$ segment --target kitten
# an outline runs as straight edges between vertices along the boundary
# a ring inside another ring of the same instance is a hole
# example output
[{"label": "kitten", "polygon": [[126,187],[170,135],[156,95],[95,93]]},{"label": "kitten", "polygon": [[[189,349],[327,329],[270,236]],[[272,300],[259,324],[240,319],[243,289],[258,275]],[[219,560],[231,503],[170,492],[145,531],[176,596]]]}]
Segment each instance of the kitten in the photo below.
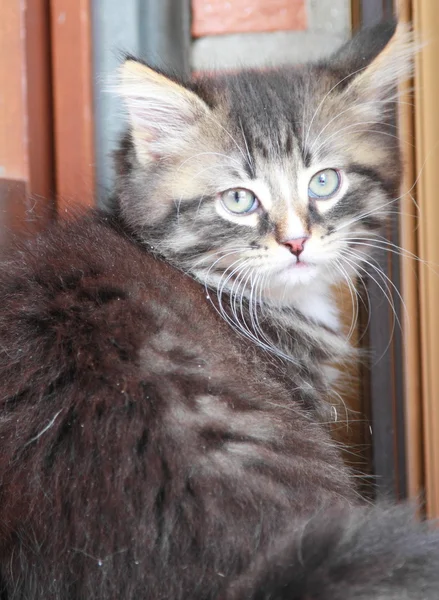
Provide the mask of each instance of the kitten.
[{"label": "kitten", "polygon": [[[401,182],[401,165],[395,123],[395,104],[398,81],[410,73],[413,48],[409,33],[400,26],[393,37],[394,25],[385,25],[371,33],[361,33],[328,61],[302,67],[249,72],[198,80],[191,88],[183,87],[134,60],[127,60],[122,69],[119,91],[127,104],[130,128],[118,155],[119,175],[116,188],[117,207],[140,241],[218,293],[220,311],[226,320],[250,341],[296,365],[310,364],[308,353],[315,353],[319,366],[324,355],[338,361],[352,356],[352,348],[340,336],[339,318],[332,291],[334,284],[347,279],[353,289],[353,275],[364,272],[363,260],[399,193]],[[320,390],[308,401],[319,403]]]},{"label": "kitten", "polygon": [[[315,409],[325,403],[329,386],[324,363],[346,357],[348,345],[340,335],[329,286],[337,280],[337,262],[382,221],[384,204],[392,201],[399,183],[400,165],[389,106],[398,77],[406,72],[410,45],[404,32],[387,25],[362,34],[328,62],[291,70],[237,75],[184,87],[130,59],[125,65],[122,88],[130,110],[131,129],[120,151],[115,215],[93,212],[74,222],[57,224],[36,239],[8,252],[0,268],[0,494],[0,571],[2,600],[162,599],[167,600],[319,600],[437,598],[439,583],[439,535],[412,520],[408,511],[365,507],[356,492],[353,480]],[[342,265],[355,273],[358,256]],[[378,121],[371,133],[364,121]]]}]

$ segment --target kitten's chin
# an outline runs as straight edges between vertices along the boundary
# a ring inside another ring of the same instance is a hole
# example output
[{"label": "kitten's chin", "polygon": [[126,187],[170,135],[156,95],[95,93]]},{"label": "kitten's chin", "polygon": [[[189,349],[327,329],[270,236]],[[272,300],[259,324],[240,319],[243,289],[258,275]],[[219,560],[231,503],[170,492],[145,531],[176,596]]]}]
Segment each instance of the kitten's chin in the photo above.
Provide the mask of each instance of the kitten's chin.
[{"label": "kitten's chin", "polygon": [[264,297],[267,302],[283,306],[290,305],[293,300],[299,298],[308,298],[321,295],[327,297],[329,293],[328,291],[332,285],[339,282],[342,278],[337,270],[332,268],[330,264],[320,264],[300,263],[296,265],[287,265],[282,269],[271,275],[269,282],[264,289]]},{"label": "kitten's chin", "polygon": [[276,275],[276,283],[285,287],[293,287],[299,285],[307,285],[317,278],[319,271],[318,266],[307,263],[299,262],[284,269],[277,274]]}]

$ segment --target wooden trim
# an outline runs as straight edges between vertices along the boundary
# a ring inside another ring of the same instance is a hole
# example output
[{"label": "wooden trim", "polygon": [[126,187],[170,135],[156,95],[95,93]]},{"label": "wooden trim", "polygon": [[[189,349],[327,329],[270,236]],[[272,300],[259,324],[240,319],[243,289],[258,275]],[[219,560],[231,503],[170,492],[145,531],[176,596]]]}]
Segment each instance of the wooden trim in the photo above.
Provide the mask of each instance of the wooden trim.
[{"label": "wooden trim", "polygon": [[2,93],[2,101],[0,105],[0,120],[1,124],[0,135],[0,173],[2,177],[21,178],[26,179],[28,175],[26,153],[25,130],[25,122],[23,116],[25,112],[25,99],[21,83],[23,68],[25,61],[23,44],[19,34],[22,27],[22,9],[18,2],[9,2],[3,0],[1,7],[0,20],[0,89],[8,93]]},{"label": "wooden trim", "polygon": [[25,15],[26,27],[25,46],[26,50],[27,92],[26,100],[27,104],[27,136],[28,152],[30,160],[28,166],[29,170],[30,194],[44,199],[52,205],[46,209],[51,210],[53,206],[52,201],[54,190],[53,160],[52,101],[51,93],[50,34],[49,7],[47,0],[28,0]]},{"label": "wooden trim", "polygon": [[[403,327],[403,341],[405,417],[407,480],[407,496],[412,499],[419,499],[423,493],[424,481],[422,404],[421,359],[419,319],[419,275],[418,262],[411,257],[418,256],[418,211],[414,201],[415,191],[415,153],[413,145],[415,141],[415,133],[413,95],[410,90],[414,82],[407,82],[402,89],[399,124],[404,162],[404,178],[400,205],[401,213],[399,221],[401,246],[404,250],[400,261],[401,267],[401,292],[404,299],[405,309],[402,313]],[[404,0],[399,3],[399,19],[404,22],[412,22],[411,0]]]},{"label": "wooden trim", "polygon": [[413,11],[415,30],[420,33],[421,39],[429,41],[417,57],[415,81],[416,98],[415,119],[417,138],[416,154],[417,184],[417,198],[420,208],[418,233],[420,256],[427,263],[420,263],[420,300],[422,368],[424,448],[425,466],[425,488],[427,513],[429,517],[439,517],[439,453],[437,447],[439,436],[439,370],[438,366],[439,348],[439,279],[437,271],[433,265],[439,264],[439,237],[438,233],[439,213],[439,206],[437,202],[437,176],[439,156],[439,114],[437,110],[437,100],[439,93],[439,81],[437,75],[437,67],[439,60],[439,42],[437,38],[439,27],[439,3],[414,0]]},{"label": "wooden trim", "polygon": [[[419,312],[419,271],[418,262],[410,257],[419,255],[418,228],[418,214],[413,198],[416,191],[413,187],[415,180],[415,155],[413,146],[415,134],[419,132],[414,123],[413,97],[409,91],[412,82],[403,87],[400,107],[399,126],[404,162],[404,178],[399,208],[398,231],[392,234],[398,235],[404,254],[399,261],[394,259],[388,266],[388,273],[399,288],[404,299],[405,309],[398,312],[403,328],[403,336],[393,344],[393,359],[388,361],[389,373],[393,372],[392,378],[382,369],[382,376],[374,386],[373,382],[377,375],[371,369],[371,401],[374,407],[373,425],[375,433],[381,431],[381,440],[374,440],[375,471],[382,477],[384,468],[392,480],[393,462],[399,463],[399,471],[404,477],[403,485],[409,498],[418,499],[422,496],[425,484],[424,471],[424,420],[430,418],[423,415],[422,401],[421,354]],[[392,9],[390,0],[376,0],[372,2],[353,0],[352,7],[353,26],[360,26],[363,17],[368,15],[369,24],[390,16]],[[412,0],[399,0],[397,4],[400,21],[408,22],[412,20]],[[372,320],[378,319],[378,333],[381,323],[387,323],[386,328],[389,335],[389,322],[376,312],[376,301],[372,303]],[[402,355],[402,367],[395,373],[392,368],[395,360],[399,360]],[[391,274],[395,265],[401,270],[396,281]],[[393,405],[391,413],[385,408],[390,399]],[[371,344],[376,346],[376,335],[372,335]],[[404,444],[401,443],[401,430],[404,430]],[[402,404],[405,410],[401,415]]]},{"label": "wooden trim", "polygon": [[352,0],[351,3],[351,21],[352,31],[355,32],[361,27],[361,4],[360,0]]},{"label": "wooden trim", "polygon": [[[3,0],[0,6],[0,87],[2,95],[0,118],[1,126],[0,149],[0,176],[7,180],[24,182],[25,193],[18,195],[10,190],[17,189],[3,183],[0,201],[6,226],[31,230],[42,227],[51,214],[53,206],[53,167],[50,78],[50,35],[49,6],[47,0],[17,0],[13,2]],[[13,217],[9,219],[12,198],[19,205],[13,207]],[[21,212],[21,219],[16,218]]]},{"label": "wooden trim", "polygon": [[95,191],[93,105],[92,82],[93,84],[91,25],[91,9],[90,0],[51,0],[52,50],[52,55],[56,161],[57,209],[58,213],[63,215],[77,205],[90,206],[94,205]]},{"label": "wooden trim", "polygon": [[0,199],[1,203],[0,220],[0,247],[7,244],[11,231],[18,231],[22,228],[22,224],[24,217],[24,207],[26,206],[27,190],[27,182],[23,180],[0,179]]}]

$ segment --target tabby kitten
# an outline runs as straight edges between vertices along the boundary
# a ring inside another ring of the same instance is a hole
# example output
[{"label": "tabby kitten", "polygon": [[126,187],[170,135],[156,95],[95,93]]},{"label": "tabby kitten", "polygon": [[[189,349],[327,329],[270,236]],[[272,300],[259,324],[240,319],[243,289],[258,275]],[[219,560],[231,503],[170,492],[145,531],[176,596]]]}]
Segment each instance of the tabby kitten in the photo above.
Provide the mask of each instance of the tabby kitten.
[{"label": "tabby kitten", "polygon": [[437,598],[439,586],[439,535],[415,523],[405,510],[365,507],[356,492],[353,479],[314,408],[325,403],[328,384],[325,362],[346,357],[348,345],[340,336],[329,287],[338,278],[338,263],[355,273],[357,257],[344,261],[353,247],[380,223],[385,205],[393,200],[399,182],[400,166],[389,107],[398,76],[406,73],[410,44],[405,33],[388,25],[363,34],[326,63],[266,73],[246,73],[184,87],[132,60],[125,63],[122,88],[131,114],[131,129],[120,152],[114,216],[91,212],[75,222],[57,224],[34,240],[8,252],[0,268],[0,572],[2,600],[238,600],[321,600]]},{"label": "tabby kitten", "polygon": [[[194,85],[183,87],[134,60],[127,60],[122,69],[119,90],[127,105],[130,128],[118,157],[117,201],[122,217],[143,243],[217,292],[219,312],[248,340],[300,367],[316,365],[318,372],[325,357],[337,362],[353,355],[351,347],[340,335],[339,318],[333,295],[334,284],[347,279],[352,292],[354,274],[365,274],[363,262],[390,209],[398,199],[401,182],[401,166],[395,120],[398,81],[410,73],[413,47],[409,31],[388,25],[357,36],[328,61],[302,67],[249,72],[198,80]],[[304,401],[316,405],[321,401],[322,389],[314,387],[304,392]],[[317,362],[308,360],[314,353]]]}]

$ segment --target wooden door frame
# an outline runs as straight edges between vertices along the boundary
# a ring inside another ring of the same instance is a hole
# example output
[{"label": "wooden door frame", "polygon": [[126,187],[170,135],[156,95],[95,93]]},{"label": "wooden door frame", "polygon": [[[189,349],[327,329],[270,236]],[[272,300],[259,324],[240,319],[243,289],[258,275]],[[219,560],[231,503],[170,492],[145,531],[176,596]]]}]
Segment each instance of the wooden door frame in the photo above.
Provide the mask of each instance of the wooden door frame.
[{"label": "wooden door frame", "polygon": [[437,173],[439,165],[439,115],[437,109],[437,99],[439,92],[439,83],[437,75],[437,66],[439,59],[439,3],[413,0],[413,20],[415,31],[423,45],[422,51],[417,54],[415,78],[416,184],[416,197],[420,207],[418,223],[418,237],[419,255],[422,260],[419,264],[419,305],[422,397],[421,397],[423,458],[425,495],[427,515],[433,518],[439,518],[439,453],[437,447],[439,436],[439,370],[438,366],[439,350],[439,276],[437,266],[439,262],[439,237],[437,231],[439,220],[439,212],[437,202]]},{"label": "wooden door frame", "polygon": [[[385,276],[391,280],[396,289],[388,287],[389,300],[383,294],[386,284],[373,273],[365,282],[369,299],[368,315],[364,309],[360,321],[360,328],[368,325],[363,337],[366,348],[370,350],[370,361],[363,374],[363,406],[366,407],[371,424],[372,468],[375,478],[374,484],[377,494],[400,498],[406,497],[408,488],[407,473],[405,425],[405,396],[401,322],[402,314],[399,292],[401,288],[401,264],[399,258],[391,252],[378,250],[374,253],[374,257]],[[353,30],[370,26],[393,17],[394,11],[393,0],[352,0],[352,14]],[[395,218],[386,231],[387,237],[392,244],[400,245],[399,219]],[[396,312],[394,313],[389,301],[390,299]]]},{"label": "wooden door frame", "polygon": [[[417,95],[410,90],[416,81],[410,81],[403,85],[400,108],[400,134],[403,142],[404,176],[400,206],[401,214],[399,220],[400,242],[405,254],[400,258],[401,272],[401,291],[405,306],[402,317],[404,336],[404,343],[402,348],[404,367],[404,396],[405,418],[407,496],[411,499],[418,500],[422,497],[425,485],[423,450],[424,436],[423,432],[422,401],[421,354],[419,312],[420,301],[419,290],[419,263],[411,257],[419,256],[418,223],[419,217],[417,204],[414,200],[416,193],[416,150],[417,140],[415,124],[415,110]],[[400,0],[398,5],[399,9],[399,19],[410,24],[413,19],[412,0]]]},{"label": "wooden door frame", "polygon": [[52,130],[52,104],[50,84],[50,37],[49,4],[47,0],[2,0],[0,6],[0,87],[2,91],[0,147],[0,206],[2,221],[2,231],[33,231],[44,226],[53,213],[54,205],[53,153]]},{"label": "wooden door frame", "polygon": [[54,134],[57,204],[57,213],[63,217],[72,211],[77,212],[78,207],[93,206],[95,201],[95,173],[94,140],[93,97],[93,76],[91,22],[91,0],[50,0],[50,9],[52,48],[52,66],[54,109]]},{"label": "wooden door frame", "polygon": [[[439,264],[439,237],[437,233],[439,214],[437,203],[437,171],[439,163],[439,115],[437,111],[437,99],[439,92],[437,69],[439,58],[439,3],[420,0],[398,0],[399,20],[413,23],[414,35],[422,47],[416,58],[413,81],[402,87],[399,124],[404,158],[404,178],[399,208],[398,231],[403,254],[399,260],[396,284],[403,297],[405,309],[399,313],[403,326],[403,337],[394,348],[394,357],[388,377],[396,375],[402,395],[396,398],[397,418],[393,415],[394,430],[389,432],[382,445],[374,443],[375,456],[383,452],[388,469],[392,469],[392,460],[404,465],[406,496],[416,500],[425,499],[425,512],[429,518],[439,518],[439,453],[437,449],[439,434],[439,369],[437,363],[439,355],[439,284],[438,269],[434,266]],[[372,409],[380,402],[387,406],[387,422],[391,421],[389,407],[395,408],[395,396],[388,396],[388,386],[381,389],[377,385],[371,394]],[[353,1],[353,16],[357,21],[361,15],[361,5],[370,0]],[[372,306],[373,322],[386,324],[376,305]],[[388,2],[373,1],[379,13],[389,9]],[[382,415],[382,411],[373,415],[373,427],[382,426],[376,416]],[[403,448],[404,460],[400,459],[392,448]],[[406,444],[398,446],[402,428]],[[372,367],[370,380],[377,378]],[[401,364],[395,370],[395,357]],[[372,343],[377,341],[372,331]],[[413,85],[414,92],[408,92]]]},{"label": "wooden door frame", "polygon": [[3,92],[0,140],[0,206],[3,232],[9,230],[34,231],[45,226],[57,214],[65,214],[69,207],[81,205],[90,206],[94,204],[95,191],[94,174],[94,144],[92,90],[91,30],[90,26],[91,0],[0,0],[0,88]]}]

